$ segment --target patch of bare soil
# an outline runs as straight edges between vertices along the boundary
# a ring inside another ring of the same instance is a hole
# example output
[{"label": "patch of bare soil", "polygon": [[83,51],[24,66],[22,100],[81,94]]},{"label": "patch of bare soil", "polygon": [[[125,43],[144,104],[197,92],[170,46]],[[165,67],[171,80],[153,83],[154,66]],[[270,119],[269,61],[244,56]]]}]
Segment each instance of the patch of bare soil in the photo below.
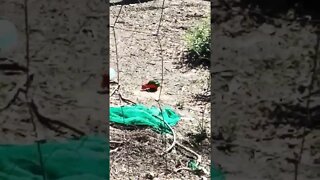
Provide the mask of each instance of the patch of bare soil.
[{"label": "patch of bare soil", "polygon": [[[26,46],[24,1],[6,1],[0,0],[0,16],[12,22],[16,25],[18,33],[18,40],[17,47],[12,51],[0,57],[0,80],[0,122],[2,130],[0,132],[1,138],[0,142],[5,144],[34,143],[36,138],[34,129],[31,122],[32,115],[41,134],[39,138],[50,140],[64,139],[85,134],[99,133],[105,135],[106,131],[105,121],[105,108],[107,103],[103,96],[97,93],[99,89],[101,75],[107,66],[105,57],[106,47],[100,45],[105,43],[107,36],[105,32],[106,25],[105,2],[97,1],[66,2],[62,1],[28,1],[29,51],[30,63],[29,72],[34,75],[28,86],[28,100],[23,92],[26,88],[26,71],[22,69],[26,68],[27,62],[25,58],[26,54]],[[30,113],[28,105],[32,100],[37,110]],[[5,64],[24,68],[5,68]],[[80,134],[75,131],[81,130]],[[37,112],[42,116],[38,116]]]},{"label": "patch of bare soil", "polygon": [[[320,166],[319,162],[320,154],[320,134],[318,113],[320,104],[318,91],[319,87],[319,65],[319,60],[317,42],[316,26],[311,23],[285,19],[267,17],[263,13],[251,12],[247,9],[242,9],[231,1],[227,1],[231,10],[219,2],[214,3],[212,13],[215,24],[213,34],[214,38],[214,54],[215,60],[212,66],[212,70],[215,81],[213,85],[217,94],[222,95],[215,98],[217,102],[214,108],[217,119],[213,119],[215,125],[215,136],[213,141],[214,147],[214,162],[221,165],[223,169],[227,174],[227,179],[256,179],[263,180],[294,179],[296,171],[299,179],[319,179]],[[301,151],[302,139],[305,134],[305,139],[302,153]],[[317,93],[311,93],[307,90],[312,82],[312,91]],[[297,161],[301,154],[301,162]],[[306,115],[309,110],[310,116]]]},{"label": "patch of bare soil", "polygon": [[[210,16],[210,2],[193,0],[183,1],[165,1],[163,18],[161,23],[160,32],[162,52],[159,48],[157,37],[151,34],[156,33],[160,18],[162,0],[124,5],[121,10],[118,21],[115,25],[116,44],[111,27],[110,34],[110,53],[111,67],[117,70],[117,57],[119,61],[119,79],[121,96],[130,100],[147,106],[158,105],[157,99],[159,91],[154,93],[140,92],[142,84],[154,79],[161,81],[162,75],[162,61],[164,68],[162,90],[159,104],[172,106],[175,111],[181,115],[181,120],[174,128],[179,143],[183,144],[202,156],[201,164],[208,172],[210,165],[210,145],[209,141],[210,127],[210,99],[209,70],[203,67],[191,69],[183,65],[183,55],[187,49],[183,37],[187,30],[204,18]],[[110,141],[121,141],[122,143],[111,143],[110,165],[111,169],[110,174],[111,179],[155,179],[201,179],[201,177],[192,172],[184,170],[180,172],[174,172],[175,168],[185,167],[187,162],[194,156],[177,146],[169,153],[162,155],[165,150],[172,143],[172,139],[158,134],[147,128],[143,129],[139,128],[128,129],[113,125],[110,129]],[[110,23],[113,26],[120,9],[119,5],[110,7],[111,14]],[[111,106],[126,105],[120,101],[117,92],[110,98]],[[200,133],[201,121],[208,136],[200,142],[196,135]],[[116,85],[110,89],[111,93]],[[116,55],[115,46],[118,50]]]}]

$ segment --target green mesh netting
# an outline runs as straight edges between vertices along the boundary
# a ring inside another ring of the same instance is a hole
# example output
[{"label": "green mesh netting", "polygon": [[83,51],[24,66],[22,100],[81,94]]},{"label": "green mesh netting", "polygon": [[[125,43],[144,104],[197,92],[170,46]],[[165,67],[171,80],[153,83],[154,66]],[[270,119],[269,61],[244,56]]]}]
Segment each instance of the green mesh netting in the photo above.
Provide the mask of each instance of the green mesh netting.
[{"label": "green mesh netting", "polygon": [[[91,136],[76,140],[70,140],[63,143],[54,142],[41,144],[41,153],[43,158],[45,171],[48,179],[65,180],[78,180],[82,179],[99,180],[105,180],[109,175],[109,148],[105,137]],[[39,160],[39,155],[36,143],[31,145],[0,145],[0,180],[42,180],[42,169]],[[114,107],[110,107],[110,120],[113,122],[125,125],[143,125],[152,127],[155,131],[162,132],[171,133],[170,129],[163,123],[162,118],[171,126],[176,125],[180,119],[180,116],[173,111],[170,107],[166,107],[162,108],[162,115],[160,109],[156,107],[147,108],[146,106],[140,105],[132,105],[134,106]],[[212,166],[211,169],[211,179],[216,180],[226,180],[222,172]]]},{"label": "green mesh netting", "polygon": [[[163,133],[171,133],[170,128],[164,124],[163,120],[164,120],[171,126],[175,126],[178,122],[180,120],[180,116],[176,113],[174,112],[172,108],[168,107],[164,107],[160,109],[154,106],[150,108],[140,104],[137,104],[137,105],[117,107],[110,107],[110,121],[116,123],[126,125],[128,126],[133,125],[140,125],[152,127],[155,131]],[[161,112],[162,109],[162,114]]]},{"label": "green mesh netting", "polygon": [[226,179],[225,176],[221,170],[217,168],[213,165],[211,165],[211,173],[210,171],[211,176],[211,180],[224,180]]},{"label": "green mesh netting", "polygon": [[[87,137],[77,140],[71,140],[61,143],[45,143],[41,144],[41,149],[44,163],[44,167],[48,180],[54,179],[57,180],[78,180],[82,179],[99,180],[105,180],[109,175],[108,168],[109,170],[109,146],[107,145],[107,141],[105,137],[96,137]],[[39,162],[39,154],[37,148],[37,144],[33,144],[29,145],[0,145],[0,180],[43,180],[42,173],[42,169]]]}]

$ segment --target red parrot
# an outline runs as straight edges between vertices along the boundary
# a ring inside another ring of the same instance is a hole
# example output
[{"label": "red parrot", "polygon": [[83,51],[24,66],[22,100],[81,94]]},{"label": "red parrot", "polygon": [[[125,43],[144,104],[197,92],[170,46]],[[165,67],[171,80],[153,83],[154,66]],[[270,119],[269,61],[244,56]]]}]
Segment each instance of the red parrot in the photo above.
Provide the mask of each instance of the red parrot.
[{"label": "red parrot", "polygon": [[156,92],[158,88],[159,86],[160,88],[160,83],[156,81],[152,80],[150,81],[146,84],[142,85],[141,90],[142,91],[152,92]]}]

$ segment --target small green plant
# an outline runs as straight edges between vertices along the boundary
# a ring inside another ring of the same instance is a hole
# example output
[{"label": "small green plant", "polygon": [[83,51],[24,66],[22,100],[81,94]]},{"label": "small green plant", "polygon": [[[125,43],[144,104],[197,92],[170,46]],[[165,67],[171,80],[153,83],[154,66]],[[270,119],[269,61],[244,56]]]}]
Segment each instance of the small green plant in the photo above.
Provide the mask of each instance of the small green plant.
[{"label": "small green plant", "polygon": [[185,41],[186,41],[189,54],[188,53],[189,57],[188,59],[197,64],[210,63],[210,45],[211,39],[210,20],[211,19],[207,18],[200,23],[195,26],[188,31],[185,36]]}]

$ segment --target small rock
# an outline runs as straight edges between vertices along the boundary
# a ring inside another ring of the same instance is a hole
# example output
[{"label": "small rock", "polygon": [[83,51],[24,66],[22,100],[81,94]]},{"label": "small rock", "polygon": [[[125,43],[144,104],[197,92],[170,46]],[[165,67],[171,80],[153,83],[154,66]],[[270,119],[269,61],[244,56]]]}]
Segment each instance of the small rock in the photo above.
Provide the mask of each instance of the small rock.
[{"label": "small rock", "polygon": [[271,25],[265,23],[261,25],[259,29],[260,31],[266,34],[270,34],[268,35],[275,33],[275,27]]},{"label": "small rock", "polygon": [[148,179],[154,179],[155,176],[154,173],[150,172],[148,173],[144,176]]},{"label": "small rock", "polygon": [[116,78],[117,74],[117,73],[114,69],[110,67],[110,71],[109,69],[110,77],[109,75],[110,80],[114,80]]}]

